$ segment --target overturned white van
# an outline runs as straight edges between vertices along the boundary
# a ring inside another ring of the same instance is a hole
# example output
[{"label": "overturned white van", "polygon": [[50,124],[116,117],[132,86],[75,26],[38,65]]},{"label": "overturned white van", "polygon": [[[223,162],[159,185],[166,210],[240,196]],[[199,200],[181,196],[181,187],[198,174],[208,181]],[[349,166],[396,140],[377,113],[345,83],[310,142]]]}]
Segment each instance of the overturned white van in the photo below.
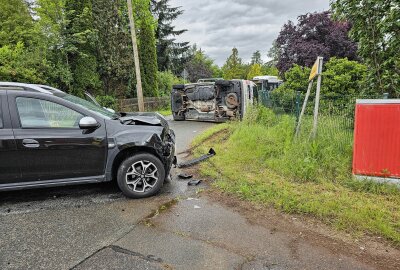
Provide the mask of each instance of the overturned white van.
[{"label": "overturned white van", "polygon": [[222,122],[233,119],[241,119],[245,116],[246,109],[249,104],[253,104],[254,97],[253,90],[256,84],[251,81],[245,80],[218,80],[214,82],[209,82],[180,85],[174,85],[171,95],[171,108],[174,120],[179,121],[188,120],[209,121]]}]

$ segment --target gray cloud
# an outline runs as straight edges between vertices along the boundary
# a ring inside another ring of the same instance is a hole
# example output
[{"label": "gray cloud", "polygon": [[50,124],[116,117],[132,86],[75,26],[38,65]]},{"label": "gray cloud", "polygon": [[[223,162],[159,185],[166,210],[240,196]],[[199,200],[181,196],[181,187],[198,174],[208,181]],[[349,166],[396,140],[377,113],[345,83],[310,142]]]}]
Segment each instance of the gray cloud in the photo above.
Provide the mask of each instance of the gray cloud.
[{"label": "gray cloud", "polygon": [[217,0],[170,0],[171,6],[182,6],[184,13],[174,22],[178,29],[189,29],[177,39],[180,41],[188,41],[193,44],[195,43],[205,51],[208,56],[215,60],[218,65],[222,65],[230,54],[233,47],[237,47],[240,55],[244,61],[249,61],[253,52],[257,50],[261,51],[264,59],[267,59],[267,53],[274,39],[276,39],[283,24],[289,20],[295,21],[298,16],[310,12],[327,10],[329,7],[329,0],[307,0],[303,1],[297,0]]}]

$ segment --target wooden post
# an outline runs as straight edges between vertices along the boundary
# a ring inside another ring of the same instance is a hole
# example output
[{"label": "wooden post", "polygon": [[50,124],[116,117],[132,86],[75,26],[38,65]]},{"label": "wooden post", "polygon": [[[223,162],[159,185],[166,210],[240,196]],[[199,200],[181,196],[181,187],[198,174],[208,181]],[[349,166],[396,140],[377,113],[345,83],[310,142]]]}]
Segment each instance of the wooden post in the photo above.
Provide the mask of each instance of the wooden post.
[{"label": "wooden post", "polygon": [[141,77],[140,64],[138,51],[136,34],[135,29],[135,27],[133,15],[132,0],[127,0],[128,10],[129,19],[131,32],[132,45],[133,49],[134,57],[135,71],[136,75],[137,87],[138,107],[140,112],[144,112],[144,105],[143,94]]},{"label": "wooden post", "polygon": [[297,137],[299,135],[300,129],[302,118],[305,112],[307,104],[309,98],[313,83],[313,81],[312,79],[309,83],[309,85],[306,94],[305,99],[303,103],[302,109],[299,117],[297,126],[295,136]]}]

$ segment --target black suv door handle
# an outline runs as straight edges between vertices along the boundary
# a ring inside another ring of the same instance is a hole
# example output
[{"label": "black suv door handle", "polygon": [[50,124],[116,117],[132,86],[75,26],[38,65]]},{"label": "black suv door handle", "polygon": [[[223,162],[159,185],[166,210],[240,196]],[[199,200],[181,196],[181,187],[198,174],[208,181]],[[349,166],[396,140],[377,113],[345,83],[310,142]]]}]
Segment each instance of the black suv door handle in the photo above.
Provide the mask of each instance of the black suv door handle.
[{"label": "black suv door handle", "polygon": [[37,141],[33,139],[25,139],[22,141],[22,145],[25,147],[30,148],[38,148],[40,146],[38,141]]}]

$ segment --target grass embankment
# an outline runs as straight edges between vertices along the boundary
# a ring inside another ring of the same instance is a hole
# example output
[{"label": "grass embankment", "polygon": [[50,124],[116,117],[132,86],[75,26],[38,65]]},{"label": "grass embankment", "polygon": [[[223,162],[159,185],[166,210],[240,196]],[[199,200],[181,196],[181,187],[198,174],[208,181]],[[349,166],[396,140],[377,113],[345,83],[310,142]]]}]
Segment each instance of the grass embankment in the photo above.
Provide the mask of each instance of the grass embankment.
[{"label": "grass embankment", "polygon": [[289,116],[278,117],[267,109],[259,108],[251,110],[248,118],[241,122],[235,122],[216,126],[197,137],[193,143],[196,155],[204,153],[212,146],[218,154],[206,163],[201,164],[200,171],[205,176],[209,176],[217,180],[214,185],[226,192],[238,194],[241,198],[251,201],[274,207],[287,213],[307,214],[318,218],[328,224],[357,236],[365,234],[382,236],[400,247],[400,192],[396,187],[377,184],[369,182],[360,182],[352,179],[351,171],[352,148],[350,143],[343,145],[343,140],[349,139],[349,132],[336,130],[333,136],[325,137],[321,134],[316,142],[310,142],[306,137],[294,140],[294,119]]}]

